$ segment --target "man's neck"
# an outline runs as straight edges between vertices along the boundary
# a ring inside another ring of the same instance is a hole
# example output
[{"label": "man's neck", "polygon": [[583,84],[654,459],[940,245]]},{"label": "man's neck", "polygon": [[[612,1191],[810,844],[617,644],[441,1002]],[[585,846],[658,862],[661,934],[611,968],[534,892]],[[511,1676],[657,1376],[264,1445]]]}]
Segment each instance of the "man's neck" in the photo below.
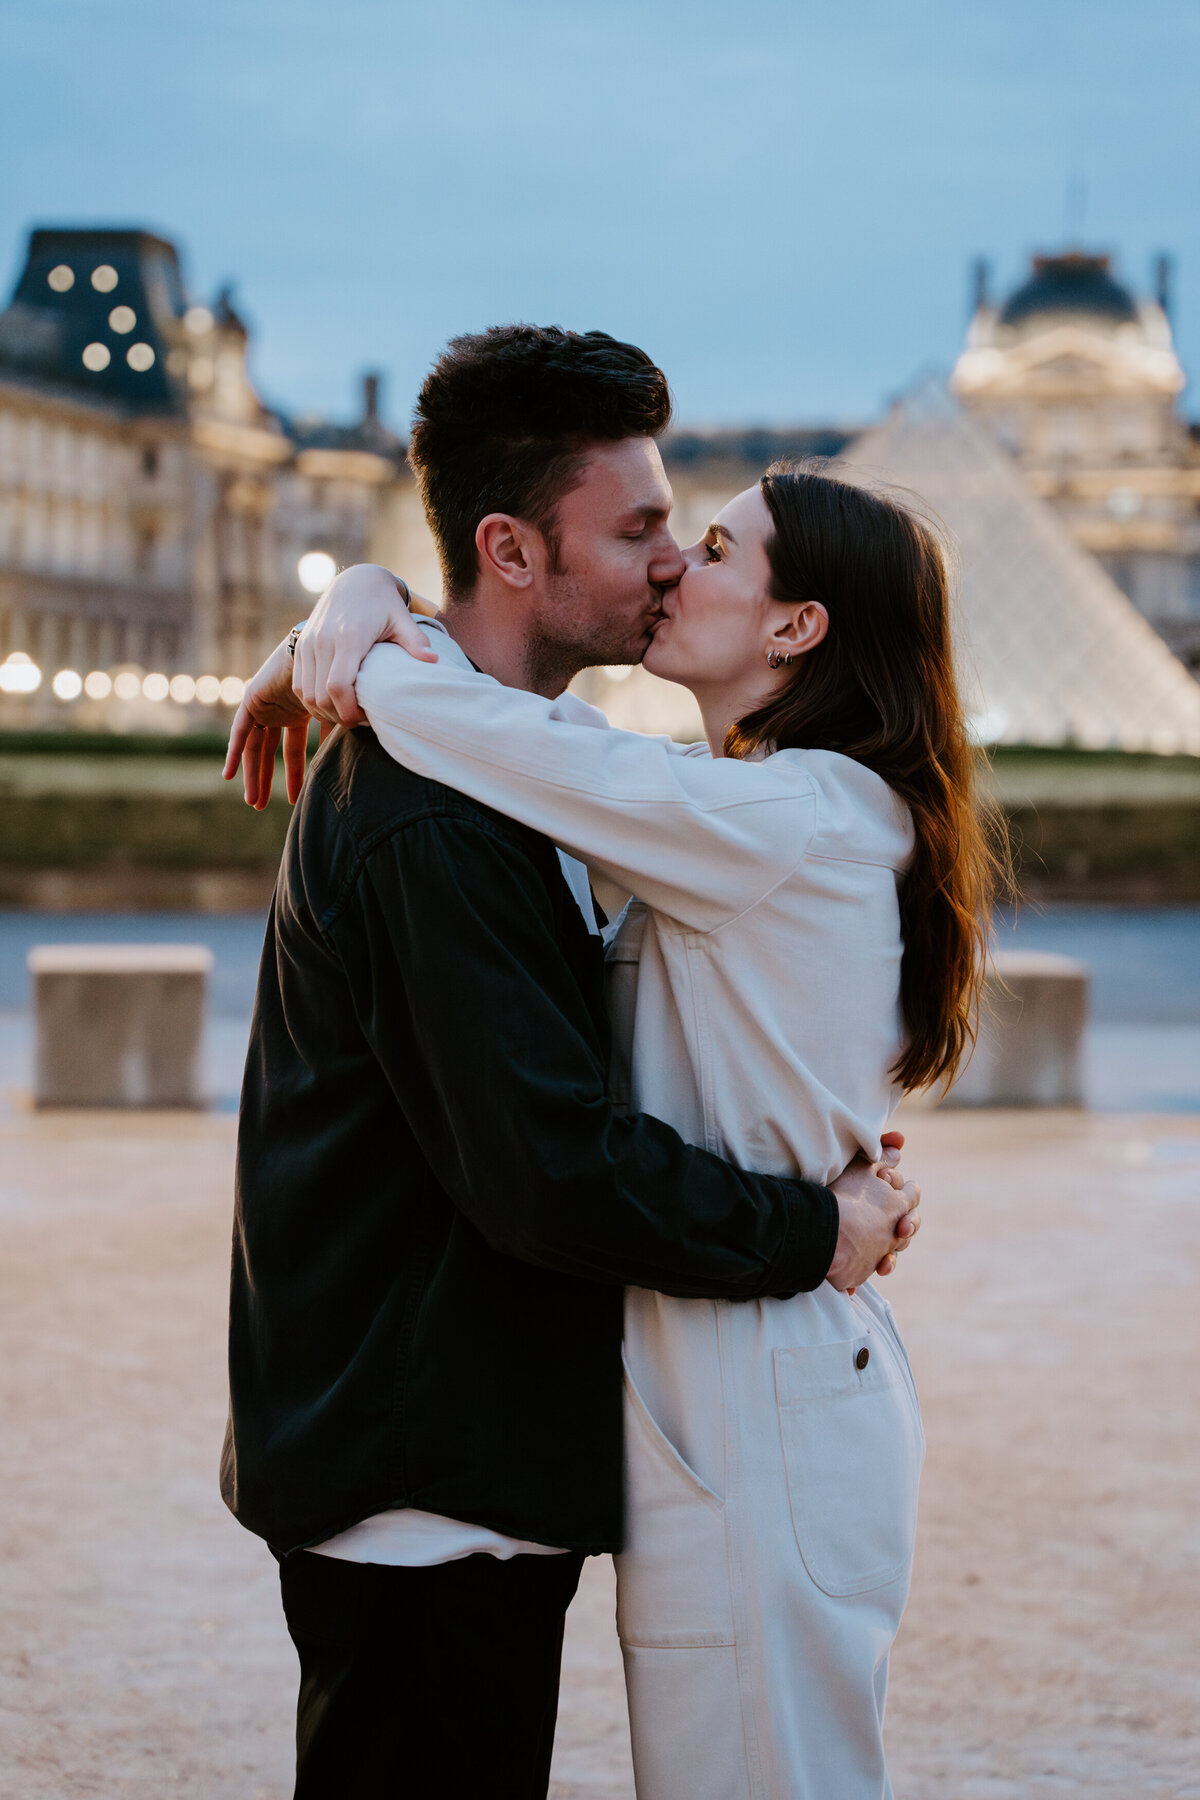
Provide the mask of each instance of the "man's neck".
[{"label": "man's neck", "polygon": [[440,616],[443,626],[476,667],[506,685],[532,692],[549,699],[557,698],[578,670],[558,647],[532,636],[523,627],[523,622],[498,617],[493,610],[470,599],[447,600]]}]

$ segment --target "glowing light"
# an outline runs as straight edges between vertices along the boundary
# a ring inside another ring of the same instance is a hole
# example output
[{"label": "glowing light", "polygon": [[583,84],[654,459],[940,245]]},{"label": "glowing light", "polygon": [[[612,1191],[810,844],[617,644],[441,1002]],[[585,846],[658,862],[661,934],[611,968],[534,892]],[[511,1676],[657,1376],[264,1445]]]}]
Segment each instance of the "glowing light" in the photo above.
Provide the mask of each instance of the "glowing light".
[{"label": "glowing light", "polygon": [[602,667],[601,672],[609,681],[620,682],[628,679],[633,672],[633,667],[629,665],[610,665]]},{"label": "glowing light", "polygon": [[128,365],[136,372],[146,372],[152,367],[155,361],[155,352],[151,346],[143,342],[139,342],[130,346],[126,358]]},{"label": "glowing light", "polygon": [[82,353],[82,360],[86,368],[93,372],[100,372],[107,368],[111,360],[110,350],[104,344],[97,342],[92,342],[85,347]]},{"label": "glowing light", "polygon": [[221,681],[213,675],[204,675],[197,679],[195,686],[195,699],[203,705],[214,705],[221,697]]},{"label": "glowing light", "polygon": [[75,670],[63,669],[56,673],[52,682],[52,690],[56,697],[65,701],[77,699],[83,690],[83,680]]},{"label": "glowing light", "polygon": [[245,690],[245,683],[238,677],[231,676],[223,679],[219,685],[219,696],[222,703],[228,706],[237,706],[242,700]]},{"label": "glowing light", "polygon": [[0,666],[0,693],[26,695],[36,691],[42,681],[42,672],[25,652],[12,652]]},{"label": "glowing light", "polygon": [[149,673],[143,679],[141,685],[141,691],[148,700],[155,702],[161,702],[167,698],[170,690],[170,682],[166,675],[161,673]]},{"label": "glowing light", "polygon": [[188,674],[179,674],[170,679],[169,690],[171,699],[180,704],[189,704],[196,698],[197,682]]},{"label": "glowing light", "polygon": [[64,293],[69,291],[74,284],[75,278],[74,272],[68,265],[60,264],[53,268],[47,276],[48,284],[55,293]]},{"label": "glowing light", "polygon": [[141,694],[141,679],[138,674],[131,671],[123,671],[116,676],[113,685],[113,692],[118,699],[127,701],[135,699]]},{"label": "glowing light", "polygon": [[311,551],[300,557],[297,566],[297,573],[302,586],[310,593],[321,595],[337,575],[337,563],[327,552]]},{"label": "glowing light", "polygon": [[1010,723],[1009,715],[1001,708],[995,707],[970,716],[967,722],[967,733],[972,742],[980,746],[989,746],[1000,742]]},{"label": "glowing light", "polygon": [[109,697],[113,689],[113,680],[106,671],[95,670],[88,673],[83,684],[84,692],[91,699],[101,700]]},{"label": "glowing light", "polygon": [[133,308],[126,305],[119,305],[110,312],[108,322],[111,329],[120,334],[125,334],[133,329],[137,321],[137,315]]},{"label": "glowing light", "polygon": [[207,308],[200,306],[193,306],[188,308],[184,316],[184,325],[186,330],[193,335],[204,335],[212,330],[214,323],[213,315]]},{"label": "glowing light", "polygon": [[111,265],[101,264],[94,269],[91,276],[91,284],[96,291],[103,293],[111,292],[118,283],[118,273]]},{"label": "glowing light", "polygon": [[1137,515],[1142,507],[1142,498],[1136,491],[1126,488],[1118,488],[1109,493],[1107,504],[1110,515],[1121,520],[1127,520]]}]

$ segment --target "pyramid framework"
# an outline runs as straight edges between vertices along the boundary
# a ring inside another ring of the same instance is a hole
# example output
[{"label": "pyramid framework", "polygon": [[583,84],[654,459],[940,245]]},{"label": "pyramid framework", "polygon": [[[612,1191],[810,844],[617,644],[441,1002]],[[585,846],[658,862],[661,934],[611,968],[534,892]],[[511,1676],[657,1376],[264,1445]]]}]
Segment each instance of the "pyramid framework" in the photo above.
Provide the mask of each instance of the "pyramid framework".
[{"label": "pyramid framework", "polygon": [[895,405],[886,420],[849,445],[835,471],[847,480],[908,490],[942,521],[955,538],[961,565],[956,628],[961,676],[975,735],[983,743],[1200,755],[1200,687],[1097,562],[1079,546],[1051,509],[1031,492],[1018,466],[980,425],[963,411],[940,380],[926,379]]}]

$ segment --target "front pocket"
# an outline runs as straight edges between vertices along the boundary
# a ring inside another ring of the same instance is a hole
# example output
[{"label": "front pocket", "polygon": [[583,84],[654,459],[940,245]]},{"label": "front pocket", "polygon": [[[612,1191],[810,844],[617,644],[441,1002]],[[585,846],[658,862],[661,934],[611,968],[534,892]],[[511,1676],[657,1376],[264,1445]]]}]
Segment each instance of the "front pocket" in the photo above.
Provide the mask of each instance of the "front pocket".
[{"label": "front pocket", "polygon": [[703,1648],[735,1643],[723,1503],[684,1461],[655,1422],[626,1366],[625,1400],[626,1547],[617,1558],[617,1631],[625,1646]]},{"label": "front pocket", "polygon": [[878,1331],[830,1344],[774,1350],[775,1386],[793,1526],[805,1565],[815,1584],[830,1596],[849,1596],[885,1586],[907,1574],[913,1552],[922,1446],[917,1411],[895,1349]]}]

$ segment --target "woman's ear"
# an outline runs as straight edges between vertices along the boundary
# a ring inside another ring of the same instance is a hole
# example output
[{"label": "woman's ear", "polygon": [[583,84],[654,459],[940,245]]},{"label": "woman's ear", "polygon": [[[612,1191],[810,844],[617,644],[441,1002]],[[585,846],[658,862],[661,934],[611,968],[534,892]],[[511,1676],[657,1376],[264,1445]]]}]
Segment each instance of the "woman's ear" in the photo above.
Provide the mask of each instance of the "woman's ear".
[{"label": "woman's ear", "polygon": [[481,571],[498,577],[511,587],[528,588],[534,579],[530,560],[527,527],[519,520],[504,514],[489,514],[482,519],[476,529],[475,540]]},{"label": "woman's ear", "polygon": [[786,659],[794,660],[817,647],[827,635],[829,624],[828,614],[824,605],[815,600],[790,608],[771,638],[769,648],[778,653],[780,662]]}]

